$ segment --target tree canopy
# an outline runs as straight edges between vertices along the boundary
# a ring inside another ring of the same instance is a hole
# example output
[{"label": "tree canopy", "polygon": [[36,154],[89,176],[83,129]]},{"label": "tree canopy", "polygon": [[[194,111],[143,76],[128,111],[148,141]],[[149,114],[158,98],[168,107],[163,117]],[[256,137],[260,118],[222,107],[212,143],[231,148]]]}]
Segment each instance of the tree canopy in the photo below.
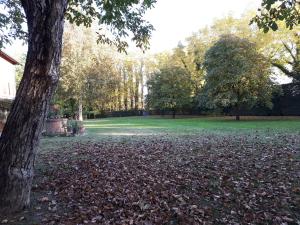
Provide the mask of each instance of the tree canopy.
[{"label": "tree canopy", "polygon": [[153,74],[152,78],[147,82],[149,92],[147,96],[147,101],[148,107],[153,109],[168,110],[173,110],[173,117],[175,117],[176,110],[183,109],[186,107],[190,107],[191,103],[192,89],[192,81],[189,73],[184,69],[177,66],[173,66],[169,67],[161,68],[159,72]]},{"label": "tree canopy", "polygon": [[200,102],[202,106],[214,108],[218,107],[223,108],[229,107],[235,110],[238,120],[240,111],[243,108],[250,108],[259,102],[270,107],[272,106],[271,99],[272,90],[269,75],[270,67],[263,55],[257,52],[255,44],[251,43],[246,39],[242,39],[238,37],[230,35],[226,35],[221,37],[207,52],[205,55],[205,59],[204,66],[206,70],[205,83],[204,89],[200,96]]},{"label": "tree canopy", "polygon": [[256,23],[260,29],[261,27],[265,33],[267,32],[271,29],[274,31],[278,30],[279,26],[277,21],[284,21],[286,25],[287,28],[292,29],[296,26],[300,24],[300,4],[299,0],[263,0],[261,6],[261,7],[258,12],[259,12],[251,21],[251,23]]},{"label": "tree canopy", "polygon": [[[126,39],[132,35],[131,39],[135,42],[137,47],[143,48],[148,46],[153,26],[143,19],[143,16],[146,10],[152,7],[156,0],[104,0],[69,0],[67,9],[65,13],[66,20],[77,25],[83,25],[89,28],[93,23],[97,23],[100,25],[97,33],[98,35],[98,42],[112,44],[116,45],[120,51],[124,51],[128,45]],[[16,39],[28,40],[28,30],[26,26],[26,17],[23,6],[27,0],[14,0],[10,1],[4,0],[0,0],[0,7],[5,8],[4,12],[0,12],[0,31],[1,35],[0,40],[0,48]],[[54,0],[52,4],[56,4]]]},{"label": "tree canopy", "polygon": [[264,55],[264,56],[272,65],[271,76],[277,79],[283,75],[293,78],[296,81],[295,77],[300,73],[296,69],[299,64],[299,57],[297,57],[297,50],[299,43],[299,38],[298,34],[300,30],[299,26],[293,28],[293,30],[289,30],[282,22],[278,22],[279,27],[280,29],[275,32],[271,31],[267,33],[262,32],[255,24],[249,26],[249,22],[255,12],[249,11],[244,14],[241,18],[235,18],[230,15],[223,18],[215,20],[211,26],[201,29],[187,39],[188,43],[186,48],[188,53],[196,65],[199,73],[205,73],[203,66],[205,53],[218,39],[220,36],[230,34],[242,38],[246,38],[255,44],[258,52]]}]

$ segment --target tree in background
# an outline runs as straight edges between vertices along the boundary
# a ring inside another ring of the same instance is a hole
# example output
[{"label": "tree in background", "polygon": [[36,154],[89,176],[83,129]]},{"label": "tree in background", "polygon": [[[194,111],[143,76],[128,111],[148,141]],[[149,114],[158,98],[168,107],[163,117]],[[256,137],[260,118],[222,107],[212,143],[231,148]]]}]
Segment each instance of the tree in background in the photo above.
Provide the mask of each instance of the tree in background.
[{"label": "tree in background", "polygon": [[287,28],[294,31],[293,35],[289,35],[293,38],[289,38],[289,40],[281,40],[283,45],[283,54],[276,54],[274,59],[271,62],[274,67],[278,68],[281,72],[287,76],[292,78],[294,82],[298,82],[300,79],[300,38],[299,34],[300,30],[299,26],[300,22],[300,0],[263,0],[260,8],[257,15],[253,17],[250,23],[255,24],[266,33],[268,33],[270,29],[274,31],[280,30],[284,29],[281,24],[284,23]]},{"label": "tree in background", "polygon": [[150,109],[169,110],[173,111],[173,117],[175,119],[176,111],[181,110],[187,108],[191,106],[192,94],[192,81],[190,75],[186,70],[179,67],[173,66],[161,68],[159,72],[155,73],[150,79],[147,84],[149,92],[147,96],[147,105]]},{"label": "tree in background", "polygon": [[[245,38],[254,43],[255,43],[258,52],[264,55],[264,56],[273,67],[270,75],[275,79],[282,74],[291,77],[291,73],[295,74],[295,69],[297,66],[290,68],[291,64],[295,65],[299,65],[299,60],[295,60],[297,41],[299,41],[299,37],[294,34],[299,33],[299,27],[295,27],[292,31],[284,27],[284,24],[278,23],[280,29],[275,32],[271,31],[267,33],[262,33],[255,24],[249,26],[249,21],[253,16],[255,12],[249,11],[244,14],[241,18],[235,18],[230,15],[221,19],[215,20],[213,24],[209,27],[202,29],[198,32],[187,38],[187,51],[190,56],[189,57],[193,59],[199,74],[202,74],[202,79],[205,72],[204,66],[204,59],[206,51],[215,43],[217,42],[219,37],[223,35],[234,35],[241,38]],[[287,70],[277,70],[273,68],[285,68]]]},{"label": "tree in background", "polygon": [[169,65],[170,64],[171,64],[182,68],[186,70],[190,75],[192,82],[192,96],[196,96],[199,91],[200,90],[202,85],[203,75],[204,75],[201,70],[197,68],[197,66],[193,57],[193,55],[189,54],[188,50],[180,41],[178,45],[175,49],[174,49],[170,57]]},{"label": "tree in background", "polygon": [[108,46],[96,44],[96,36],[91,28],[86,28],[82,26],[78,27],[71,24],[66,24],[64,36],[60,83],[56,92],[55,101],[60,104],[62,108],[68,108],[68,103],[74,103],[69,99],[74,99],[77,103],[78,109],[77,113],[71,111],[71,114],[77,114],[81,121],[83,117],[83,108],[91,110],[97,108],[104,110],[112,107],[108,104],[112,104],[116,101],[114,95],[119,81],[116,68],[117,63],[113,56],[118,54],[116,50],[112,48],[108,49]]},{"label": "tree in background", "polygon": [[[20,1],[0,1],[0,7],[5,9],[0,18],[0,31],[2,35],[0,39],[0,48],[5,44],[16,38],[28,39],[28,52],[23,76],[0,140],[0,212],[11,212],[20,210],[29,205],[35,155],[51,98],[57,86],[59,78],[59,68],[61,61],[62,38],[65,18],[72,23],[89,27],[95,21],[109,29],[112,35],[108,36],[100,30],[98,38],[99,42],[117,45],[119,50],[124,50],[128,45],[125,38],[131,33],[137,47],[146,47],[153,27],[142,18],[145,13],[154,4],[156,0],[114,0],[110,1],[94,0],[87,1],[83,0],[22,0]],[[24,31],[25,23],[28,29]]]},{"label": "tree in background", "polygon": [[117,92],[118,85],[121,81],[118,76],[117,71],[114,60],[108,56],[104,54],[94,58],[93,66],[88,69],[86,75],[85,79],[84,92],[83,90],[84,96],[83,100],[86,106],[88,107],[87,110],[92,109],[96,109],[100,111],[111,110],[115,110],[117,99],[116,90]]},{"label": "tree in background", "polygon": [[261,30],[262,28],[266,34],[271,28],[274,31],[278,30],[279,26],[278,25],[278,21],[284,21],[286,25],[287,28],[292,29],[298,25],[300,24],[300,4],[299,0],[263,0],[261,6],[259,10],[259,14],[254,17],[251,21],[251,23],[256,23]]},{"label": "tree in background", "polygon": [[[143,89],[146,73],[145,69],[146,67],[145,60],[142,56],[136,55],[125,55],[120,53],[114,48],[110,48],[106,45],[96,45],[95,42],[96,37],[91,28],[79,27],[69,24],[67,24],[65,29],[60,83],[53,102],[60,105],[64,114],[72,115],[76,113],[80,119],[83,109],[89,116],[97,115],[105,116],[106,113],[118,111],[131,111],[135,113],[143,108],[144,102],[144,96]],[[79,110],[73,111],[73,102],[71,99],[75,100]]]},{"label": "tree in background", "polygon": [[134,57],[131,55],[127,55],[124,57],[122,55],[116,64],[117,65],[120,82],[118,85],[118,89],[116,92],[118,102],[115,106],[119,105],[113,110],[124,111],[122,110],[129,111],[136,111],[144,109],[144,85],[146,73],[145,69],[146,65],[142,56],[138,56]]},{"label": "tree in background", "polygon": [[82,26],[78,27],[75,25],[70,24],[66,24],[65,29],[63,41],[62,61],[61,68],[61,74],[58,93],[60,93],[60,100],[64,99],[73,98],[78,104],[78,118],[81,122],[83,119],[82,114],[83,100],[85,96],[85,92],[84,92],[87,81],[87,71],[94,67],[94,62],[93,58],[99,53],[97,46],[93,46],[96,44],[95,36],[93,34],[91,29],[88,29]]},{"label": "tree in background", "polygon": [[247,40],[231,35],[226,36],[222,36],[219,41],[214,44],[206,53],[204,65],[207,73],[205,77],[205,85],[203,91],[200,96],[200,104],[210,108],[224,108],[231,107],[235,112],[236,116],[236,120],[240,120],[240,110],[246,108],[252,108],[255,104],[260,103],[272,108],[271,98],[272,94],[272,87],[269,76],[270,68],[265,58],[262,54],[258,53],[255,45]]},{"label": "tree in background", "polygon": [[288,40],[282,41],[282,44],[284,48],[275,55],[271,61],[272,65],[277,68],[283,73],[287,76],[293,79],[293,82],[299,82],[300,80],[300,38],[299,27],[297,33],[296,31],[293,35],[292,34]]}]

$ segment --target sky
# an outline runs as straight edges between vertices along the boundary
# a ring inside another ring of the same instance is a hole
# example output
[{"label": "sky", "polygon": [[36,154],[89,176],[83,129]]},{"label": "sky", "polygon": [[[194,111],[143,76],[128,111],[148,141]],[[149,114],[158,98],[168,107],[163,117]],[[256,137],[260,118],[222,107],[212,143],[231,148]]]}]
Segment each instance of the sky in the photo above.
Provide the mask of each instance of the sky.
[{"label": "sky", "polygon": [[202,28],[211,24],[216,19],[231,14],[237,17],[241,16],[246,11],[252,9],[256,10],[261,5],[261,0],[158,0],[154,8],[147,12],[146,18],[155,28],[151,41],[151,52],[158,52],[170,49],[176,47],[179,41],[183,41],[194,32],[196,32]]},{"label": "sky", "polygon": [[[145,18],[154,26],[155,30],[152,35],[150,53],[155,53],[167,50],[170,50],[177,46],[179,41],[183,41],[194,32],[196,32],[202,28],[212,23],[214,19],[223,17],[230,13],[237,17],[241,16],[247,9],[256,9],[259,7],[261,0],[158,0],[154,7],[146,13]],[[26,51],[26,47],[22,46],[20,42],[16,42],[14,45],[7,47],[6,52],[14,57],[19,58],[22,53]]]},{"label": "sky", "polygon": [[[154,26],[155,30],[152,35],[150,43],[151,45],[149,52],[152,53],[157,53],[175,48],[180,41],[184,42],[185,39],[201,29],[212,24],[215,19],[221,18],[230,14],[236,17],[239,17],[248,10],[258,10],[262,0],[158,0],[154,7],[146,13],[145,18]],[[16,43],[6,49],[6,52],[17,59],[27,50],[26,46],[22,46],[20,41]],[[282,76],[277,78],[280,83],[286,83],[290,82],[290,79],[284,76]],[[137,50],[132,47],[133,52]]]}]

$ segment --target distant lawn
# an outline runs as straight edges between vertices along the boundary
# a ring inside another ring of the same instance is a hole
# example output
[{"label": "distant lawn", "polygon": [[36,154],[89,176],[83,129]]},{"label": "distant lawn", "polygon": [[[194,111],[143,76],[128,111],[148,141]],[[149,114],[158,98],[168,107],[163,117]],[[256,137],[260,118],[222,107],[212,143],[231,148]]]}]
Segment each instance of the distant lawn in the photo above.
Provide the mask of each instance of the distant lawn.
[{"label": "distant lawn", "polygon": [[211,117],[189,118],[184,118],[174,119],[158,117],[125,117],[123,118],[107,118],[95,120],[88,120],[84,122],[86,129],[89,134],[108,135],[132,135],[155,134],[168,133],[180,135],[207,132],[226,132],[224,133],[233,132],[254,132],[252,131],[262,132],[266,131],[271,132],[283,132],[300,133],[300,118],[294,117],[242,117],[242,121],[236,121],[231,117]]},{"label": "distant lawn", "polygon": [[43,137],[40,149],[52,151],[62,146],[67,146],[71,143],[100,142],[104,140],[113,142],[118,141],[136,141],[140,138],[154,136],[161,139],[186,138],[190,138],[211,135],[211,137],[224,136],[246,137],[254,139],[258,137],[268,143],[272,139],[277,142],[281,142],[281,135],[300,135],[300,117],[242,117],[240,121],[235,121],[233,117],[209,117],[179,118],[175,119],[149,116],[151,117],[133,117],[111,118],[107,118],[83,121],[87,132],[82,136],[76,137]]}]

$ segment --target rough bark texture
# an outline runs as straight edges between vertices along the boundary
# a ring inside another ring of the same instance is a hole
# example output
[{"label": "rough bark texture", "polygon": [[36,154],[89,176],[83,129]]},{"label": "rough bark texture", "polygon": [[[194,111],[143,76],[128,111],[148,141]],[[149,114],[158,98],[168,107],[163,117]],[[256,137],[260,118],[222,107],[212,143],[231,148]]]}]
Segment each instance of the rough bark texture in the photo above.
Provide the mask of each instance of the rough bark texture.
[{"label": "rough bark texture", "polygon": [[28,39],[28,53],[23,77],[0,140],[0,213],[7,213],[21,210],[30,204],[30,194],[33,175],[33,171],[35,156],[44,122],[52,95],[57,85],[59,74],[59,68],[61,57],[61,51],[64,15],[67,5],[67,0],[21,0],[27,18],[29,38]]}]

